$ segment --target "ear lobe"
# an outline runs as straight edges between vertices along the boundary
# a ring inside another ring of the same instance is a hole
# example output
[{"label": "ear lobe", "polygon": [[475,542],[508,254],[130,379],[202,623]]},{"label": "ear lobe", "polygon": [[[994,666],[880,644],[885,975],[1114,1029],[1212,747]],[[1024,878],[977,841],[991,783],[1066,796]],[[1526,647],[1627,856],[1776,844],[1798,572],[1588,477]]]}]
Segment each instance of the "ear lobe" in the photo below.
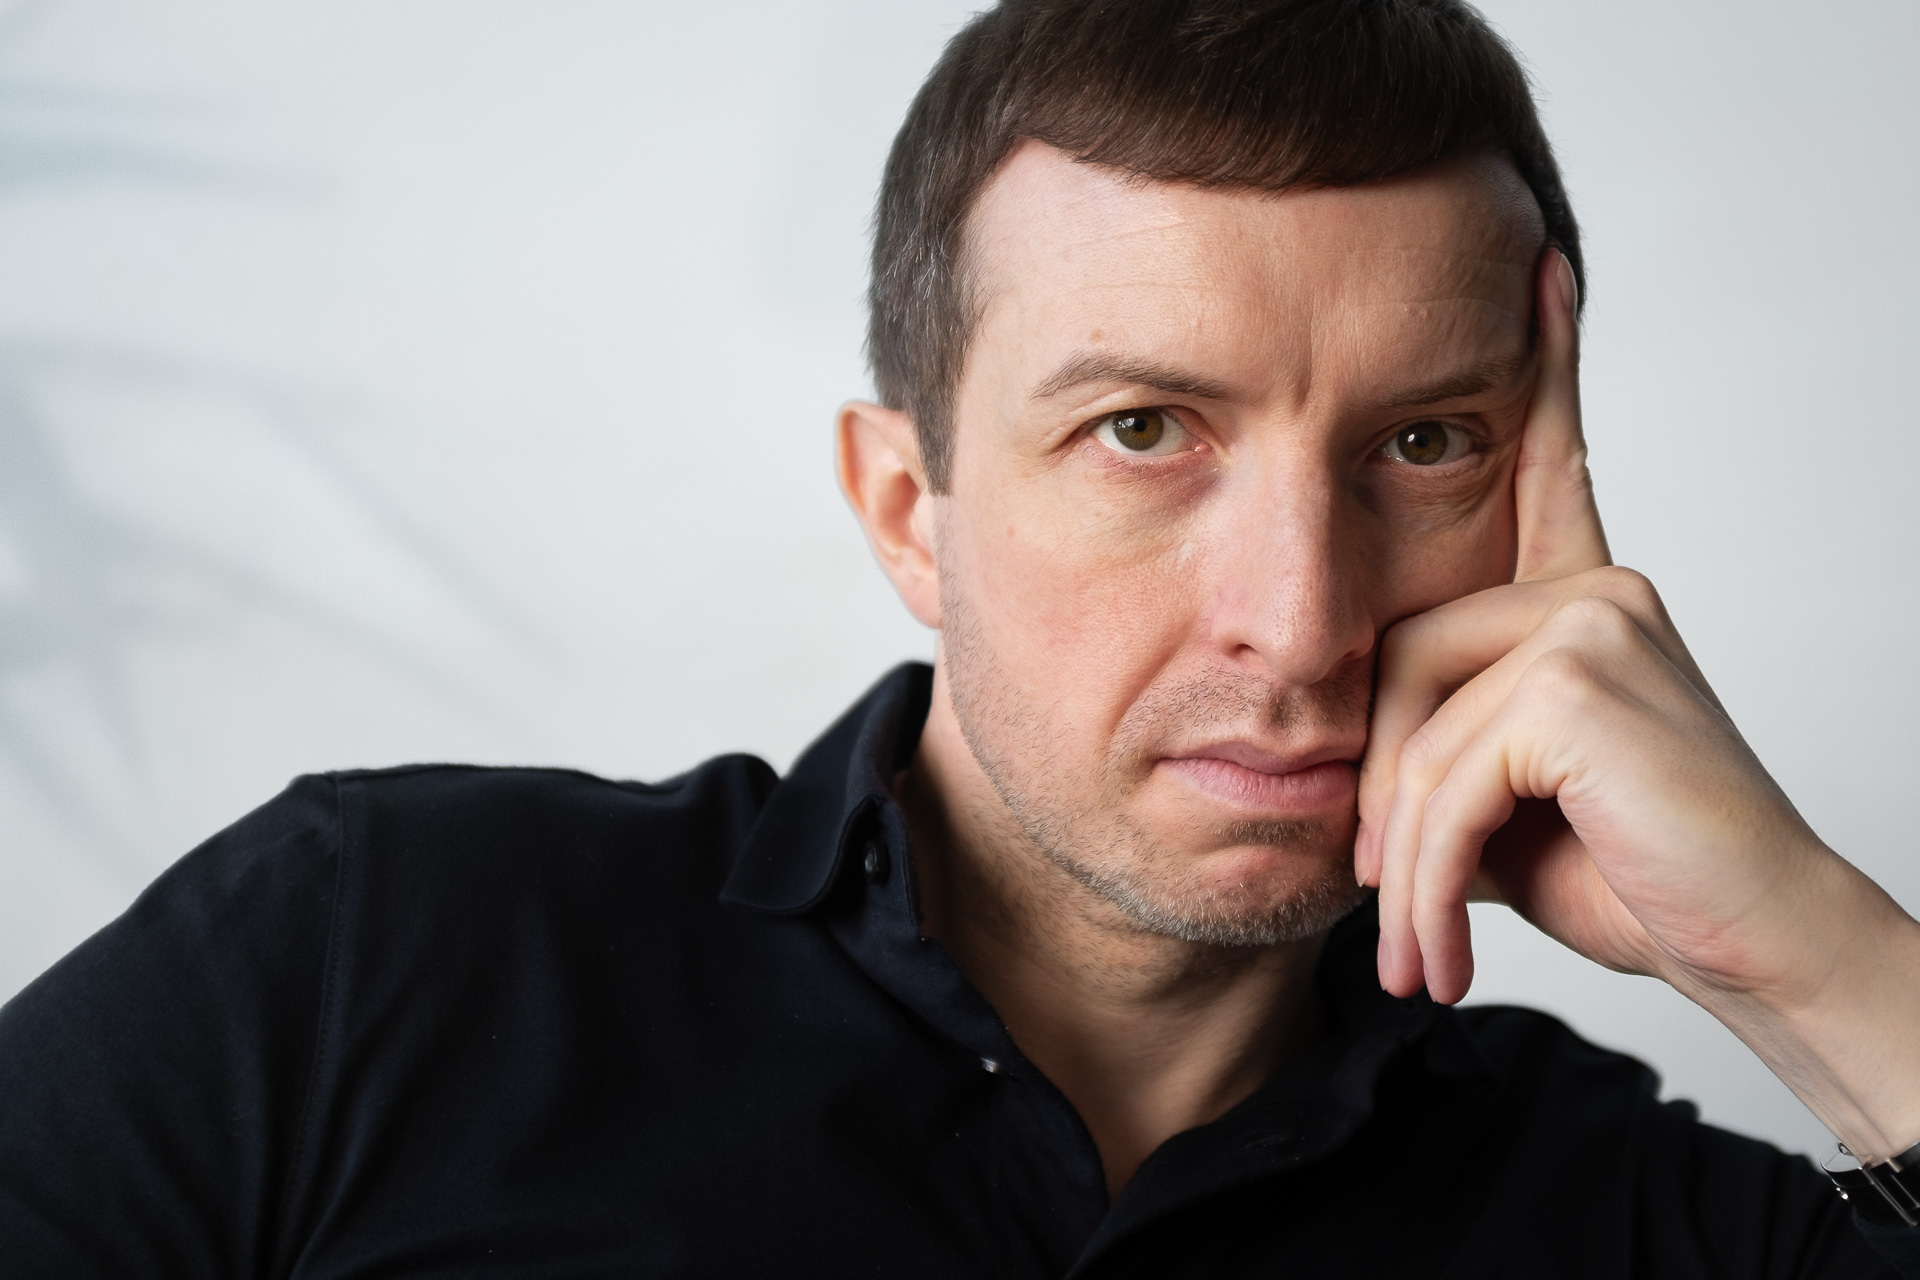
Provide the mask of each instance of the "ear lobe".
[{"label": "ear lobe", "polygon": [[927,489],[913,423],[903,412],[855,400],[841,407],[837,423],[837,471],[841,488],[865,532],[872,552],[915,619],[936,630],[941,624],[938,578],[932,541],[931,495]]}]

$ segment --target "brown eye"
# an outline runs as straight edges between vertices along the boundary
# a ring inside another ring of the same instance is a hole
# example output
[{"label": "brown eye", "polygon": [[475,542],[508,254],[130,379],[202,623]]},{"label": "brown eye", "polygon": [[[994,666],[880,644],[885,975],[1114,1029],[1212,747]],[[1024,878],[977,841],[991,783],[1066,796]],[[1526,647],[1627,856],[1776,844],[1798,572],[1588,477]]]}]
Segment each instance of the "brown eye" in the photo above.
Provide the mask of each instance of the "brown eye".
[{"label": "brown eye", "polygon": [[1187,433],[1174,416],[1163,409],[1136,409],[1112,415],[1099,422],[1092,435],[1117,452],[1145,455],[1160,455],[1179,451],[1187,445]]},{"label": "brown eye", "polygon": [[1157,411],[1148,410],[1118,415],[1112,420],[1114,440],[1130,450],[1145,452],[1152,449],[1165,434],[1164,416]]},{"label": "brown eye", "polygon": [[1396,460],[1424,468],[1453,460],[1466,452],[1465,433],[1447,423],[1423,420],[1401,429],[1386,445],[1383,451]]}]

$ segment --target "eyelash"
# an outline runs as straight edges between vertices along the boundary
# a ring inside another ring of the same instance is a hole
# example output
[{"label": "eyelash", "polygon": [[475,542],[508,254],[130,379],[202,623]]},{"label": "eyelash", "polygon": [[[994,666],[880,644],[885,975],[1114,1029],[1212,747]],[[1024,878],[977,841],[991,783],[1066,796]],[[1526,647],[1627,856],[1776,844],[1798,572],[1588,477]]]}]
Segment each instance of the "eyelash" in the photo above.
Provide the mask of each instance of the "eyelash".
[{"label": "eyelash", "polygon": [[[1135,406],[1104,414],[1090,421],[1084,428],[1089,443],[1096,445],[1105,457],[1128,467],[1171,465],[1174,460],[1205,450],[1207,445],[1188,425],[1183,414],[1167,406]],[[1179,447],[1156,453],[1149,450],[1135,450],[1123,447],[1117,436],[1117,424],[1129,418],[1140,419],[1159,418],[1178,432]],[[1101,436],[1111,425],[1116,427],[1115,439],[1110,443]]]},{"label": "eyelash", "polygon": [[[1418,419],[1397,425],[1373,446],[1370,456],[1381,461],[1418,471],[1452,471],[1461,463],[1484,454],[1490,445],[1482,432],[1464,423],[1438,417]],[[1443,427],[1461,438],[1464,446],[1460,457],[1423,464],[1407,458],[1396,458],[1389,452],[1404,437],[1412,434],[1415,429],[1428,424]]]},{"label": "eyelash", "polygon": [[[1098,452],[1108,463],[1137,471],[1174,465],[1181,459],[1209,449],[1205,442],[1188,426],[1184,414],[1164,405],[1129,407],[1097,416],[1082,427],[1088,443],[1098,446]],[[1459,421],[1437,417],[1418,419],[1400,424],[1374,442],[1367,452],[1368,461],[1395,466],[1402,471],[1453,474],[1462,464],[1485,454],[1491,445],[1484,432]],[[1099,439],[1097,433],[1115,420],[1151,414],[1161,414],[1192,442],[1188,447],[1161,454],[1131,451],[1109,445]],[[1464,446],[1461,456],[1442,462],[1422,464],[1391,456],[1389,451],[1401,435],[1427,422],[1444,427],[1463,438]]]}]

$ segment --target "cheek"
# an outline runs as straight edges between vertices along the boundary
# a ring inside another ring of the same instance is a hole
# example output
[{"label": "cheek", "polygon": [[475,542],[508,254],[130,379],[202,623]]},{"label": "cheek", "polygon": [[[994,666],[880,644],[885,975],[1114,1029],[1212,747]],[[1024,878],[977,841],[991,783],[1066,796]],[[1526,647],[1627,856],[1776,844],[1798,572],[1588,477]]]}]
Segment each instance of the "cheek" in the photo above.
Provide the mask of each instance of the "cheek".
[{"label": "cheek", "polygon": [[1188,568],[1199,556],[1189,520],[1165,508],[1144,512],[1140,502],[1067,492],[1025,504],[1011,496],[970,516],[954,552],[964,574],[972,625],[999,656],[1003,675],[1030,687],[1034,700],[1112,722],[1179,647],[1196,617],[1195,576]]},{"label": "cheek", "polygon": [[1512,501],[1488,501],[1469,516],[1439,529],[1410,530],[1389,528],[1378,531],[1368,557],[1374,567],[1372,587],[1378,606],[1374,615],[1382,627],[1466,595],[1512,581],[1517,551],[1517,533]]}]

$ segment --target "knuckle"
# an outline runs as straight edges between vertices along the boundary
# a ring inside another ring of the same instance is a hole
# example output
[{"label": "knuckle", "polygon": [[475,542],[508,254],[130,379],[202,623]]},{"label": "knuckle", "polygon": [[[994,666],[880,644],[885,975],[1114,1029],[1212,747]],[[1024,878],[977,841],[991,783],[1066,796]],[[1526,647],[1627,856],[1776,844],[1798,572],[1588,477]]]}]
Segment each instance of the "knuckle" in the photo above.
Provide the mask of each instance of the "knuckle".
[{"label": "knuckle", "polygon": [[1606,595],[1637,616],[1648,617],[1656,616],[1663,608],[1659,595],[1651,580],[1638,571],[1622,566],[1609,566],[1596,571]]},{"label": "knuckle", "polygon": [[1540,654],[1528,667],[1521,678],[1529,693],[1556,705],[1583,704],[1592,701],[1601,691],[1601,680],[1593,662],[1586,654],[1568,647],[1557,647]]},{"label": "knuckle", "polygon": [[1428,795],[1423,803],[1423,832],[1443,829],[1449,825],[1453,812],[1453,805],[1449,786],[1443,785],[1436,788]]},{"label": "knuckle", "polygon": [[1566,601],[1556,613],[1555,623],[1561,631],[1584,640],[1614,646],[1630,643],[1639,636],[1639,627],[1632,615],[1619,603],[1605,595],[1583,595]]},{"label": "knuckle", "polygon": [[1401,772],[1415,779],[1424,779],[1435,773],[1444,762],[1444,751],[1439,737],[1431,728],[1428,724],[1408,736],[1401,746],[1400,754]]}]

